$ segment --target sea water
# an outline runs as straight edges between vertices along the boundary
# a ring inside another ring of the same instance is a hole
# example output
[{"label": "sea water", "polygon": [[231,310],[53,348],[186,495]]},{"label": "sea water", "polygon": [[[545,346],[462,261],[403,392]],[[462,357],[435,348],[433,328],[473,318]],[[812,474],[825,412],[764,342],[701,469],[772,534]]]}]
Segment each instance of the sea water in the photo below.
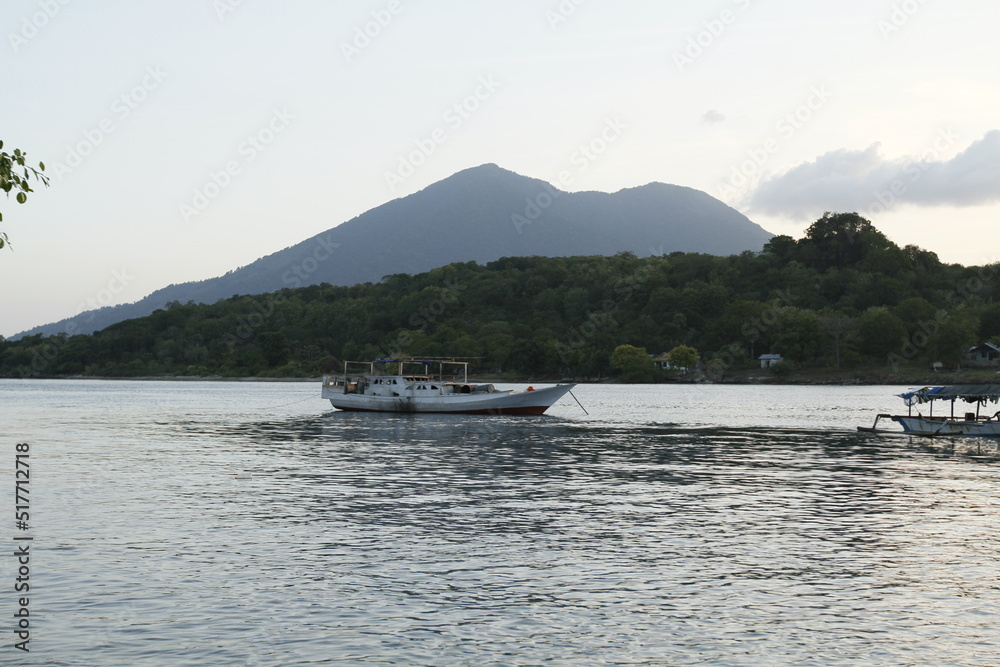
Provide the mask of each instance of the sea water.
[{"label": "sea water", "polygon": [[[1000,458],[995,441],[861,434],[877,413],[904,410],[897,387],[811,387],[702,385],[580,385],[567,396],[542,417],[358,414],[337,412],[319,398],[320,383],[77,381],[0,381],[0,466],[6,476],[0,578],[0,664],[91,665],[885,665],[1000,665]],[[29,591],[16,592],[23,546],[29,544]],[[21,609],[29,610],[27,653],[15,647]],[[28,471],[30,482],[16,486],[17,470]]]}]

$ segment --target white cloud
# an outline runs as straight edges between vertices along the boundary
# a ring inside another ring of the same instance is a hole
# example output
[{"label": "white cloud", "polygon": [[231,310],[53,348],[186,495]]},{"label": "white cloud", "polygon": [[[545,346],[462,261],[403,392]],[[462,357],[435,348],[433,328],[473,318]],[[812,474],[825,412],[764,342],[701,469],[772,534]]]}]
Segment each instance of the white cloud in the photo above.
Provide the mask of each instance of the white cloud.
[{"label": "white cloud", "polygon": [[970,206],[1000,202],[1000,130],[992,130],[950,160],[941,158],[955,142],[954,135],[942,131],[924,155],[893,160],[881,156],[877,142],[862,151],[840,150],[829,152],[779,175],[765,179],[748,197],[750,210],[798,219],[815,217],[825,211],[852,211],[875,213],[900,205],[927,206]]},{"label": "white cloud", "polygon": [[726,116],[717,110],[711,109],[703,114],[701,121],[706,124],[712,124],[719,123],[725,120]]}]

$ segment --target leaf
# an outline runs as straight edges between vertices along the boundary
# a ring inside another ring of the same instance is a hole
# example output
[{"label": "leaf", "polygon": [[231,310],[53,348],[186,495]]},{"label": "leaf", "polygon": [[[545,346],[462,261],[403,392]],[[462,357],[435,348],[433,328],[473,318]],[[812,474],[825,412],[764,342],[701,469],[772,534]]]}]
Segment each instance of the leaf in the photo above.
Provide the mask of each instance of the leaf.
[{"label": "leaf", "polygon": [[39,162],[39,166],[41,171],[45,171],[45,166],[43,162]]},{"label": "leaf", "polygon": [[22,204],[26,202],[27,197],[25,193],[20,191],[17,195],[16,199],[17,199],[18,203]]}]

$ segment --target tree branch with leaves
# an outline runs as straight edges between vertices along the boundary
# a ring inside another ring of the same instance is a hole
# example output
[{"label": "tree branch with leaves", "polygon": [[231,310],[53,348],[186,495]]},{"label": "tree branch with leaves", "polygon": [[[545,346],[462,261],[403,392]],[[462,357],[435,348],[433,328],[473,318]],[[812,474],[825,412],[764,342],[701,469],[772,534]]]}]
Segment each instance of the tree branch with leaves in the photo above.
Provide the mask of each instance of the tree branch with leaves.
[{"label": "tree branch with leaves", "polygon": [[[49,183],[48,177],[43,173],[45,169],[44,163],[39,162],[37,169],[27,163],[27,155],[19,149],[14,149],[12,153],[2,151],[4,142],[0,141],[0,190],[4,191],[9,198],[12,191],[16,192],[15,199],[20,204],[27,202],[27,193],[34,192],[30,184],[32,179],[40,182],[47,187]],[[9,244],[8,235],[0,230],[0,249]],[[0,213],[0,222],[4,219]]]}]

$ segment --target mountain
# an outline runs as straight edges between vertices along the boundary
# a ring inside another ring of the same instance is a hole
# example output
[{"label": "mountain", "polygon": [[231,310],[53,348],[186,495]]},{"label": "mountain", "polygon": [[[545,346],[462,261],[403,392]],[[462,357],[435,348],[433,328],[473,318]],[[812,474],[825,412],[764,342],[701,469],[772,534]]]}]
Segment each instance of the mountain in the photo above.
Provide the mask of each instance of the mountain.
[{"label": "mountain", "polygon": [[474,261],[483,263],[507,256],[552,256],[611,255],[627,250],[641,257],[678,251],[725,255],[761,249],[772,235],[726,204],[699,190],[656,182],[612,194],[596,192],[566,193],[547,183],[488,164],[457,173],[414,194],[387,203],[316,236],[216,278],[165,287],[132,304],[103,308],[17,334],[14,338],[40,333],[50,335],[62,332],[90,333],[122,320],[144,316],[172,301],[209,303],[238,294],[259,294],[324,282],[339,286],[378,281],[388,274],[419,273],[454,262]]}]

